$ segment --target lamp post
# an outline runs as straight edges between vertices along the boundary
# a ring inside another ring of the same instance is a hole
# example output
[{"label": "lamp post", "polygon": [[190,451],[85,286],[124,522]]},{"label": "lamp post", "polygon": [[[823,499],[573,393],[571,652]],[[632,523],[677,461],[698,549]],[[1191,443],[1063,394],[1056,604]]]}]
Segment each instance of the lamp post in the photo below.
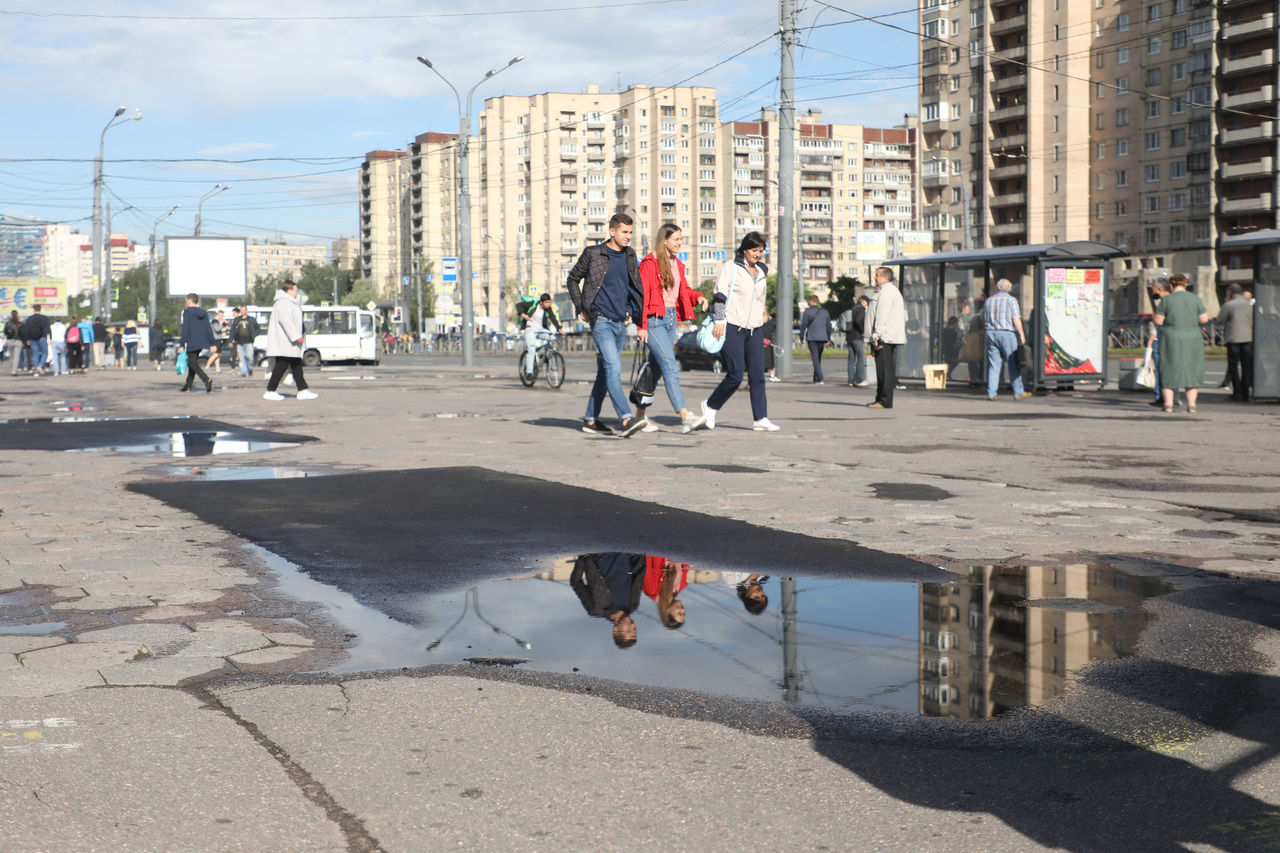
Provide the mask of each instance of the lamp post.
[{"label": "lamp post", "polygon": [[[109,201],[106,206],[106,234],[107,250],[103,269],[104,279],[103,283],[107,289],[108,297],[105,301],[105,305],[100,306],[102,310],[100,315],[94,317],[105,315],[106,322],[110,322],[112,318],[112,301],[111,294],[114,289],[112,285],[113,276],[112,267],[112,217],[111,206]],[[118,213],[124,213],[135,208],[134,204],[130,204],[125,208]]]},{"label": "lamp post", "polygon": [[455,94],[459,111],[458,185],[459,189],[458,224],[460,249],[459,271],[463,333],[463,365],[468,366],[474,365],[474,317],[471,249],[471,226],[468,157],[471,100],[476,88],[497,74],[523,60],[524,56],[516,56],[501,68],[489,70],[467,93],[464,110],[463,101],[456,88],[425,57],[419,56],[417,60],[438,75]]},{"label": "lamp post", "polygon": [[140,109],[127,118],[121,118],[127,109],[122,105],[115,112],[113,117],[101,132],[98,153],[95,160],[93,187],[93,265],[94,287],[92,293],[92,304],[94,316],[99,316],[101,312],[102,259],[102,218],[101,195],[103,176],[103,164],[105,133],[113,127],[128,121],[140,120],[142,116]]},{"label": "lamp post", "polygon": [[202,218],[202,209],[204,202],[211,197],[224,191],[229,190],[232,186],[219,183],[212,189],[204,194],[198,202],[197,213],[195,220],[194,236],[200,237]]},{"label": "lamp post", "polygon": [[149,287],[148,324],[154,326],[157,321],[157,282],[156,259],[156,234],[159,223],[175,213],[183,205],[177,204],[166,213],[157,218],[153,223],[150,235],[149,272]]},{"label": "lamp post", "polygon": [[486,232],[484,235],[486,239],[493,241],[498,247],[499,259],[499,280],[498,303],[498,331],[504,335],[506,334],[505,317],[505,256],[503,244],[492,235]]}]

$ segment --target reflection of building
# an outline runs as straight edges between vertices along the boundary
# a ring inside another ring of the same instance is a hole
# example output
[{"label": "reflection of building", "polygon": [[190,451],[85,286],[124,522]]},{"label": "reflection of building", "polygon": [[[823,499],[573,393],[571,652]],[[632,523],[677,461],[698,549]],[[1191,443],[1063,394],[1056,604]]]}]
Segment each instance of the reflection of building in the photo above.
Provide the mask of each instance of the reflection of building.
[{"label": "reflection of building", "polygon": [[[1070,676],[1092,661],[1112,659],[1130,654],[1145,623],[1140,601],[1160,592],[1159,582],[1096,566],[1072,565],[1060,567],[984,567],[971,569],[967,581],[945,584],[922,584],[920,598],[920,710],[922,714],[960,719],[989,719],[1014,708],[1045,703],[1063,693]],[[1123,608],[1092,613],[1026,604],[1037,599],[1071,599],[1105,603]]]}]

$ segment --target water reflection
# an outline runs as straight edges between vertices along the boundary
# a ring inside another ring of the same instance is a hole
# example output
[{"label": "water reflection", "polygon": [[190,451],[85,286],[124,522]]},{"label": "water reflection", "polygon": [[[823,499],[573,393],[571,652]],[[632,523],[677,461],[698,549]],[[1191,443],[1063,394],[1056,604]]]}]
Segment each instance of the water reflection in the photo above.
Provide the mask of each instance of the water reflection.
[{"label": "water reflection", "polygon": [[929,584],[790,577],[702,569],[656,555],[604,552],[563,559],[551,571],[477,584],[469,589],[418,599],[396,620],[306,576],[272,554],[285,592],[331,605],[336,619],[359,637],[341,671],[495,659],[546,672],[578,673],[641,685],[686,689],[721,695],[801,704],[846,712],[872,711],[982,719],[1059,696],[1071,675],[1090,662],[1130,654],[1145,623],[1141,599],[1169,591],[1164,584],[1097,565],[973,569],[953,583]]},{"label": "water reflection", "polygon": [[289,442],[249,441],[231,438],[233,433],[222,431],[191,431],[158,434],[146,441],[134,444],[104,446],[100,447],[78,448],[71,452],[104,452],[165,453],[175,458],[254,452],[284,448],[294,446]]}]

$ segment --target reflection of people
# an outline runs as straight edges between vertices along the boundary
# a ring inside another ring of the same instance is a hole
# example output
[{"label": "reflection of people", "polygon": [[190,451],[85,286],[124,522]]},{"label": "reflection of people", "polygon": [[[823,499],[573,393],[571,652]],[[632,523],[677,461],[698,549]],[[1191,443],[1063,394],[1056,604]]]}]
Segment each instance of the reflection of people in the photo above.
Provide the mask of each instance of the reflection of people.
[{"label": "reflection of people", "polygon": [[897,382],[896,371],[896,358],[898,347],[906,343],[905,316],[904,303],[900,292],[894,283],[892,269],[880,266],[875,272],[876,289],[867,311],[864,336],[874,356],[877,376],[877,389],[875,399],[867,408],[880,409],[890,409],[893,405],[893,394]]},{"label": "reflection of people", "polygon": [[960,328],[959,318],[953,315],[947,321],[943,329],[940,342],[942,358],[947,367],[947,376],[950,380],[953,371],[959,363],[963,344],[963,333]]},{"label": "reflection of people", "polygon": [[982,368],[982,362],[985,340],[983,321],[981,313],[983,306],[982,300],[975,303],[974,314],[968,323],[965,335],[964,356],[967,366],[970,387],[983,385]]},{"label": "reflection of people", "polygon": [[627,648],[637,643],[636,626],[630,614],[638,607],[645,577],[646,562],[644,555],[619,553],[584,554],[576,559],[570,578],[570,586],[578,596],[588,614],[595,617],[606,618],[613,623],[612,633],[615,644],[620,648]]},{"label": "reflection of people", "polygon": [[908,317],[905,328],[907,337],[906,356],[909,375],[914,377],[922,375],[924,362],[928,347],[929,331],[918,317]]},{"label": "reflection of people", "polygon": [[676,597],[688,584],[688,565],[676,563],[663,557],[648,555],[646,559],[646,568],[643,589],[644,593],[656,603],[660,620],[665,627],[678,630],[685,622],[685,610],[683,602]]},{"label": "reflection of people", "polygon": [[1176,274],[1170,278],[1171,293],[1163,299],[1156,309],[1155,323],[1160,326],[1159,344],[1161,353],[1161,378],[1164,412],[1173,412],[1174,393],[1178,389],[1185,389],[1188,412],[1195,413],[1199,385],[1203,384],[1205,372],[1204,341],[1200,326],[1208,321],[1210,316],[1199,297],[1187,291],[1188,277],[1182,274]]},{"label": "reflection of people", "polygon": [[768,576],[743,572],[721,572],[720,577],[723,582],[735,587],[738,596],[747,612],[756,616],[767,608],[768,598],[763,589],[763,584],[769,580]]},{"label": "reflection of people", "polygon": [[866,344],[863,338],[865,326],[866,308],[870,300],[865,294],[858,297],[853,306],[841,314],[839,322],[841,331],[845,332],[848,349],[847,370],[847,384],[853,387],[862,387],[866,386]]},{"label": "reflection of people", "polygon": [[216,432],[183,432],[182,437],[184,456],[189,457],[212,455],[214,451]]},{"label": "reflection of people", "polygon": [[1032,395],[1024,389],[1021,364],[1018,354],[1020,348],[1026,341],[1018,301],[1011,295],[1012,283],[1007,279],[1000,279],[997,283],[997,292],[985,301],[983,312],[986,351],[988,363],[987,374],[987,394],[989,399],[996,400],[1002,368],[1007,362],[1014,399],[1020,400]]}]

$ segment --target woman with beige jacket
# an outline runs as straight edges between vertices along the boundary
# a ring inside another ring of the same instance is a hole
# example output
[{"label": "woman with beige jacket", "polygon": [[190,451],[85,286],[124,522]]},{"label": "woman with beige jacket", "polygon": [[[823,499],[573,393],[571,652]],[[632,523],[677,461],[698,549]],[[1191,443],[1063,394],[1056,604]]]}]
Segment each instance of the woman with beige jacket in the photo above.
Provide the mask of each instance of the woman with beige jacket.
[{"label": "woman with beige jacket", "polygon": [[[778,427],[768,419],[764,365],[763,325],[765,316],[767,285],[767,268],[761,261],[766,245],[765,237],[754,231],[744,235],[733,261],[724,263],[718,275],[713,301],[714,337],[724,339],[722,353],[726,367],[724,378],[701,407],[706,427],[714,430],[718,412],[739,387],[745,371],[748,378],[754,431],[778,431]],[[784,345],[789,345],[790,334],[789,321],[784,322]]]}]

